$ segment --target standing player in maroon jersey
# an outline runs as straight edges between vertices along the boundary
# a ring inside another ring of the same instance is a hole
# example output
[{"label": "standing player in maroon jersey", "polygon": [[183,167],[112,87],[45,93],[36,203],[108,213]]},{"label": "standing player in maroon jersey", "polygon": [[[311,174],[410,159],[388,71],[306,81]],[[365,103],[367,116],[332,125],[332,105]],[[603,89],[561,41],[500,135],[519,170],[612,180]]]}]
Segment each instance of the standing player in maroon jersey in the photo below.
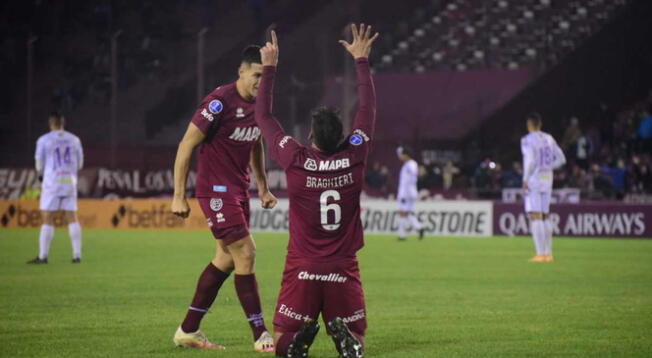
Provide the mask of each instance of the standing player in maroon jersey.
[{"label": "standing player in maroon jersey", "polygon": [[278,56],[278,46],[275,33],[272,31],[272,42],[261,49],[263,69],[259,95],[256,101],[255,117],[268,145],[272,158],[286,170],[289,198],[290,239],[281,289],[274,318],[276,355],[286,357],[306,357],[319,328],[317,318],[321,313],[341,357],[362,357],[366,322],[366,312],[356,253],[363,245],[363,229],[360,217],[360,199],[367,160],[375,125],[375,91],[370,72],[368,57],[373,42],[379,34],[372,35],[371,26],[352,26],[353,42],[339,41],[355,59],[357,72],[359,109],[354,119],[352,133],[344,138],[342,124],[337,111],[326,108],[318,108],[312,112],[311,147],[305,147],[286,134],[272,113],[272,94]]},{"label": "standing player in maroon jersey", "polygon": [[235,271],[234,280],[237,294],[254,335],[254,348],[261,352],[274,352],[273,340],[264,323],[257,283],[254,272],[255,258],[255,244],[248,230],[249,220],[249,167],[253,168],[263,208],[273,208],[278,200],[268,191],[264,162],[264,150],[261,136],[253,115],[262,68],[258,46],[249,46],[244,50],[237,81],[217,88],[205,97],[195,113],[179,146],[174,168],[175,186],[172,208],[173,213],[185,218],[189,216],[190,209],[186,200],[185,188],[192,150],[199,145],[199,164],[196,189],[196,196],[213,234],[217,241],[215,258],[207,266],[200,276],[192,303],[183,322],[176,332],[173,340],[176,345],[197,348],[220,349],[224,347],[211,343],[199,329],[200,321],[213,303],[222,284],[228,278],[230,271]]}]

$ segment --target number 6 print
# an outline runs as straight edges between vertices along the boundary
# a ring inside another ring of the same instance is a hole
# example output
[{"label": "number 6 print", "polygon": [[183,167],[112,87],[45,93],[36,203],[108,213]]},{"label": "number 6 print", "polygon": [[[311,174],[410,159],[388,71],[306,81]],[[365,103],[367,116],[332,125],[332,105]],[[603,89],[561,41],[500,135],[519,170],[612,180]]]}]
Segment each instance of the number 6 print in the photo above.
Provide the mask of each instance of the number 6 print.
[{"label": "number 6 print", "polygon": [[[322,227],[326,230],[331,231],[339,229],[341,218],[341,209],[340,205],[336,203],[341,198],[339,192],[335,190],[327,190],[322,193],[320,197],[320,203],[321,221]],[[328,212],[333,210],[334,216],[334,223],[328,223]],[[328,203],[329,198],[333,198],[333,203]]]}]

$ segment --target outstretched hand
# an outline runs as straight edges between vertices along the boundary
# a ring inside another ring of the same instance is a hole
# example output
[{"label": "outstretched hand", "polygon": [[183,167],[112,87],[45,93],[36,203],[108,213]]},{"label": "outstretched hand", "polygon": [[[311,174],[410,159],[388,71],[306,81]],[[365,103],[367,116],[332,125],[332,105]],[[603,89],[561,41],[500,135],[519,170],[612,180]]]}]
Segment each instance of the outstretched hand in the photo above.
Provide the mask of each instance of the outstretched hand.
[{"label": "outstretched hand", "polygon": [[371,32],[371,25],[365,27],[365,24],[360,24],[358,29],[355,24],[351,24],[352,36],[352,42],[350,43],[344,40],[340,40],[339,42],[355,59],[364,57],[368,57],[370,52],[372,43],[380,35],[376,32],[372,37]]},{"label": "outstretched hand", "polygon": [[265,46],[260,49],[261,61],[263,66],[277,66],[278,62],[278,56],[279,52],[277,36],[274,30],[271,30],[271,36],[272,42],[266,42]]}]

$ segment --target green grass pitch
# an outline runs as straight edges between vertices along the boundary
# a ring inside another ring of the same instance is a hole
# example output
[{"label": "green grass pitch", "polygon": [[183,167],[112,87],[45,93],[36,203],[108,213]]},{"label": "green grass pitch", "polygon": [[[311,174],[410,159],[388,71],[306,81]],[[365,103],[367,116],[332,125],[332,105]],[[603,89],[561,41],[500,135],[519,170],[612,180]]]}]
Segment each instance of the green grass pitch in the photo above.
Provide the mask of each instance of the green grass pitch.
[{"label": "green grass pitch", "polygon": [[[528,238],[431,238],[399,242],[388,236],[369,236],[359,256],[368,309],[367,357],[497,357],[652,357],[652,240],[630,240],[559,239],[555,241],[556,262],[549,264],[527,263],[533,251]],[[212,257],[214,244],[207,232],[84,231],[84,262],[80,265],[70,264],[70,245],[66,230],[57,230],[48,265],[26,265],[25,261],[34,257],[37,251],[37,230],[0,230],[0,357],[255,357],[261,355],[252,351],[251,334],[235,294],[231,278],[226,282],[212,310],[203,321],[202,329],[212,341],[228,346],[226,351],[198,351],[173,347],[171,339],[189,304],[198,275]],[[284,260],[286,235],[257,234],[258,254],[257,274],[267,323],[270,328]],[[331,340],[321,331],[311,351],[311,357],[335,357]]]}]

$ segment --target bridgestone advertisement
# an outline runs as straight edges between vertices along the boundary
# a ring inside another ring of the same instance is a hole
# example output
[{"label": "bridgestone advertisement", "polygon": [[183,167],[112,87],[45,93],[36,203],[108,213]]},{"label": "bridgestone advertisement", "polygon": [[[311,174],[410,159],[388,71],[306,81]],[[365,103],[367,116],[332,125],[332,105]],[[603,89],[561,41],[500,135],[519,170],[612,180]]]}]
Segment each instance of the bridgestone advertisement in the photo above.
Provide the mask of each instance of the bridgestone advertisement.
[{"label": "bridgestone advertisement", "polygon": [[[585,237],[630,238],[652,238],[652,205],[637,205],[613,203],[597,203],[591,202],[576,204],[552,204],[550,216],[556,236]],[[522,204],[514,203],[494,203],[494,234],[499,235],[530,235],[529,223]]]},{"label": "bridgestone advertisement", "polygon": [[[462,236],[492,236],[492,202],[440,201],[429,201],[415,204],[414,210],[415,214],[423,224],[428,235]],[[364,200],[362,204],[361,217],[365,233],[374,234],[396,234],[398,227],[398,218],[397,205],[394,201],[378,200]],[[250,226],[251,230],[255,231],[272,232],[288,230],[288,200],[280,200],[276,208],[269,210],[262,209],[257,200],[252,200]]]},{"label": "bridgestone advertisement", "polygon": [[[487,201],[425,201],[414,204],[414,213],[423,225],[428,235],[456,236],[492,236],[492,216],[493,210],[492,203]],[[390,201],[363,201],[362,206],[362,212],[361,217],[366,233],[391,234],[396,234],[398,227],[398,220],[397,203]]]}]

